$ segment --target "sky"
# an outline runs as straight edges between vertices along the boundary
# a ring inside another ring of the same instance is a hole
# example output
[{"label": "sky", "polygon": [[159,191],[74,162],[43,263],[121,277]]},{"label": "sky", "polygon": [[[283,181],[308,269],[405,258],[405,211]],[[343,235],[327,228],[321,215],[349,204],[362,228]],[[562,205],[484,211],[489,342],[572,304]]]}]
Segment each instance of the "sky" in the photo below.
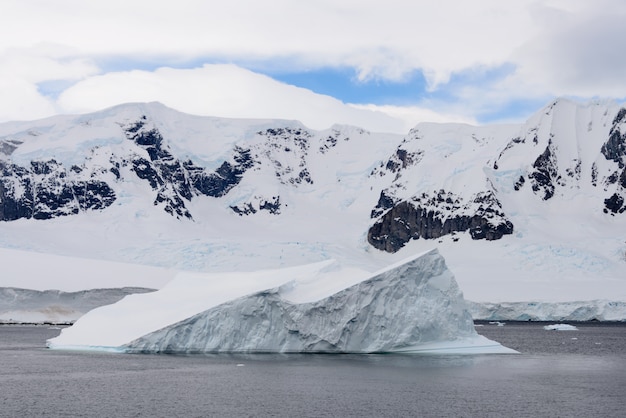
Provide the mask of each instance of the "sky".
[{"label": "sky", "polygon": [[336,123],[355,125],[374,131],[405,133],[419,122],[458,122],[475,124],[521,122],[558,96],[580,100],[611,99],[621,102],[626,98],[626,55],[622,46],[626,35],[626,3],[622,0],[437,0],[226,0],[88,0],[3,0],[0,4],[0,121],[37,119],[57,114],[92,112],[122,103],[157,101],[186,113],[224,117],[297,119],[313,129],[325,129]]}]

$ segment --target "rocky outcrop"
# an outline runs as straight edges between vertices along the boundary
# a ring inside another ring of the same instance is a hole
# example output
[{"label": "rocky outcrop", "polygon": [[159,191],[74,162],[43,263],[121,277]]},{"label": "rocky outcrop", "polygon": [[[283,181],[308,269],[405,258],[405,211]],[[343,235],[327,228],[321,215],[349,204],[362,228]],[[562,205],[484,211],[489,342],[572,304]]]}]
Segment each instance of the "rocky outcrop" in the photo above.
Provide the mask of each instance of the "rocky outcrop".
[{"label": "rocky outcrop", "polygon": [[393,208],[397,202],[397,199],[387,194],[389,192],[386,190],[382,190],[379,197],[378,201],[375,207],[370,214],[370,218],[374,219],[380,216],[384,213]]},{"label": "rocky outcrop", "polygon": [[[499,176],[515,179],[512,183],[514,191],[520,191],[528,184],[534,193],[544,201],[553,200],[557,197],[561,198],[572,199],[583,190],[587,190],[589,184],[597,189],[596,202],[590,206],[600,209],[605,213],[614,216],[626,212],[626,133],[626,108],[615,109],[613,115],[606,110],[602,111],[598,104],[592,104],[585,107],[578,107],[574,104],[566,101],[556,101],[543,112],[537,115],[529,123],[529,127],[525,133],[512,139],[500,153],[492,168],[500,172]],[[586,130],[578,129],[577,124],[584,119],[586,123]],[[520,156],[527,156],[534,159],[530,165],[527,161],[520,160]],[[580,121],[572,117],[573,112],[579,112]]]},{"label": "rocky outcrop", "polygon": [[[313,184],[313,180],[307,166],[307,157],[310,146],[310,142],[313,135],[305,129],[287,127],[283,128],[272,128],[257,132],[256,134],[266,138],[260,150],[274,167],[276,176],[282,184],[286,184],[297,185],[306,183]],[[333,146],[332,139],[327,149]]]},{"label": "rocky outcrop", "polygon": [[542,194],[542,199],[545,200],[552,198],[555,192],[555,186],[560,179],[556,158],[551,141],[549,141],[548,145],[540,156],[533,162],[533,171],[528,174],[528,178],[531,180],[532,190],[538,194]]},{"label": "rocky outcrop", "polygon": [[224,161],[215,172],[211,173],[189,160],[183,162],[173,156],[168,146],[164,145],[161,133],[148,122],[147,118],[144,116],[125,128],[126,137],[145,150],[149,158],[147,159],[138,154],[133,156],[131,162],[133,172],[140,178],[148,182],[151,188],[157,192],[154,204],[163,206],[165,211],[178,218],[183,218],[193,219],[184,202],[191,201],[194,195],[202,195],[214,197],[219,197],[223,196],[240,182],[245,171],[255,165],[249,151],[236,146],[234,150],[233,161]]},{"label": "rocky outcrop", "polygon": [[622,108],[615,117],[607,141],[601,146],[601,152],[606,159],[618,163],[619,168],[624,168],[626,164],[625,158],[626,154],[626,133],[622,134],[620,127],[622,123],[626,121],[626,108]]},{"label": "rocky outcrop", "polygon": [[265,199],[261,197],[255,196],[253,202],[248,202],[240,205],[230,206],[231,209],[236,213],[241,216],[254,214],[260,211],[266,211],[271,214],[276,215],[280,214],[281,205],[279,196],[274,196],[269,199]]},{"label": "rocky outcrop", "polygon": [[624,203],[626,196],[626,133],[622,133],[622,129],[626,120],[626,109],[622,108],[615,117],[607,141],[602,145],[601,150],[602,155],[608,160],[616,164],[615,169],[606,178],[604,187],[613,185],[617,190],[608,198],[604,200],[604,212],[612,215],[624,213],[626,210]]},{"label": "rocky outcrop", "polygon": [[442,190],[432,195],[423,194],[409,201],[400,202],[382,216],[368,231],[368,242],[376,248],[389,252],[396,252],[412,239],[434,239],[451,234],[468,231],[472,239],[496,240],[513,232],[513,225],[504,214],[500,204],[491,192],[486,192],[475,195],[470,201],[465,202],[458,196]]},{"label": "rocky outcrop", "polygon": [[22,218],[45,219],[75,214],[90,210],[102,210],[109,206],[116,200],[116,196],[112,188],[105,181],[83,177],[80,168],[68,171],[60,164],[53,160],[46,161],[32,161],[30,167],[22,167],[15,164],[0,161],[0,221],[10,221]]}]

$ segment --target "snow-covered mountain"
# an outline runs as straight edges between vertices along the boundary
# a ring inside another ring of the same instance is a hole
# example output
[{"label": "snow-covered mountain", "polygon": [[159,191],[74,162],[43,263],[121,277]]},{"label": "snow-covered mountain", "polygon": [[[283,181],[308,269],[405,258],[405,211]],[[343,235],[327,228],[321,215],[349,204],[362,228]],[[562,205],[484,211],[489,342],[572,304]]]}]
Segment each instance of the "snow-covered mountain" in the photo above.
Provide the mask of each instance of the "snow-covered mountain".
[{"label": "snow-covered mountain", "polygon": [[[219,119],[182,114],[157,103],[122,105],[92,114],[54,117],[38,121],[0,124],[0,247],[195,271],[233,271],[290,266],[332,258],[373,271],[407,256],[438,247],[469,300],[494,302],[540,300],[552,302],[599,299],[626,300],[626,110],[611,102],[578,103],[557,99],[521,125],[475,126],[452,124],[419,124],[405,136],[370,132],[355,127],[335,126],[323,131],[312,130],[295,121]],[[89,287],[109,287],[99,281]],[[48,288],[61,287],[51,281]]]}]

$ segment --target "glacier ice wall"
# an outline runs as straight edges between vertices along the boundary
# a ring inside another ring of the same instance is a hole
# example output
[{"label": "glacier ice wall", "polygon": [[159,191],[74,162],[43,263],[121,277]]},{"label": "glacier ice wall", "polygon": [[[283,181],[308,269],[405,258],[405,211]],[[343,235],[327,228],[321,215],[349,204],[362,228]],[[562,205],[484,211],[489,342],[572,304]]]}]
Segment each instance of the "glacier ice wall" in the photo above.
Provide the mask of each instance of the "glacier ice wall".
[{"label": "glacier ice wall", "polygon": [[411,260],[392,266],[360,282],[314,302],[298,303],[290,301],[290,296],[297,292],[297,282],[259,292],[218,305],[182,321],[141,337],[124,346],[125,351],[154,353],[251,352],[332,352],[343,353],[402,352],[421,351],[420,346],[443,348],[462,345],[493,347],[505,348],[476,334],[473,323],[458,285],[438,251],[433,250]]},{"label": "glacier ice wall", "polygon": [[468,308],[475,320],[537,321],[626,321],[626,302],[601,300],[579,301],[554,303],[546,302],[519,302],[483,303],[468,301]]},{"label": "glacier ice wall", "polygon": [[129,287],[106,289],[93,289],[74,292],[65,292],[57,290],[48,290],[42,291],[8,287],[0,287],[0,324],[7,323],[13,324],[26,323],[41,323],[62,324],[73,323],[87,312],[100,306],[112,304],[131,294],[140,294],[154,291],[154,289]]}]

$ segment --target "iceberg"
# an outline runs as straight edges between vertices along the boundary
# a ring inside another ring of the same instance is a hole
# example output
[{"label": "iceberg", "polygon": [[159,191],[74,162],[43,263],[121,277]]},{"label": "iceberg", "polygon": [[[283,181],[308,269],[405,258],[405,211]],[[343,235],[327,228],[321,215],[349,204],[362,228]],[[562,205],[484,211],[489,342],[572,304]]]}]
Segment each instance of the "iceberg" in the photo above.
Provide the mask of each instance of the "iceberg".
[{"label": "iceberg", "polygon": [[548,325],[544,326],[545,331],[546,330],[565,331],[576,331],[579,329],[578,328],[572,325],[568,324],[551,324],[553,325]]},{"label": "iceberg", "polygon": [[[181,278],[155,293],[136,295],[126,299],[154,301],[152,309],[146,310],[147,303],[124,304],[125,300],[90,312],[56,338],[48,341],[48,347],[58,349],[93,349],[137,353],[395,353],[510,353],[514,351],[477,334],[471,316],[455,279],[437,250],[432,250],[373,273],[343,267],[332,261],[294,268],[259,272],[234,274],[229,277],[197,280],[193,287],[191,281]],[[168,315],[147,325],[141,318],[157,317],[171,306],[187,312],[183,315]],[[185,298],[175,298],[173,289],[184,289]],[[102,327],[105,318],[120,321],[116,324]],[[131,305],[136,307],[137,316],[127,310]],[[132,322],[143,323],[142,328]]]}]

